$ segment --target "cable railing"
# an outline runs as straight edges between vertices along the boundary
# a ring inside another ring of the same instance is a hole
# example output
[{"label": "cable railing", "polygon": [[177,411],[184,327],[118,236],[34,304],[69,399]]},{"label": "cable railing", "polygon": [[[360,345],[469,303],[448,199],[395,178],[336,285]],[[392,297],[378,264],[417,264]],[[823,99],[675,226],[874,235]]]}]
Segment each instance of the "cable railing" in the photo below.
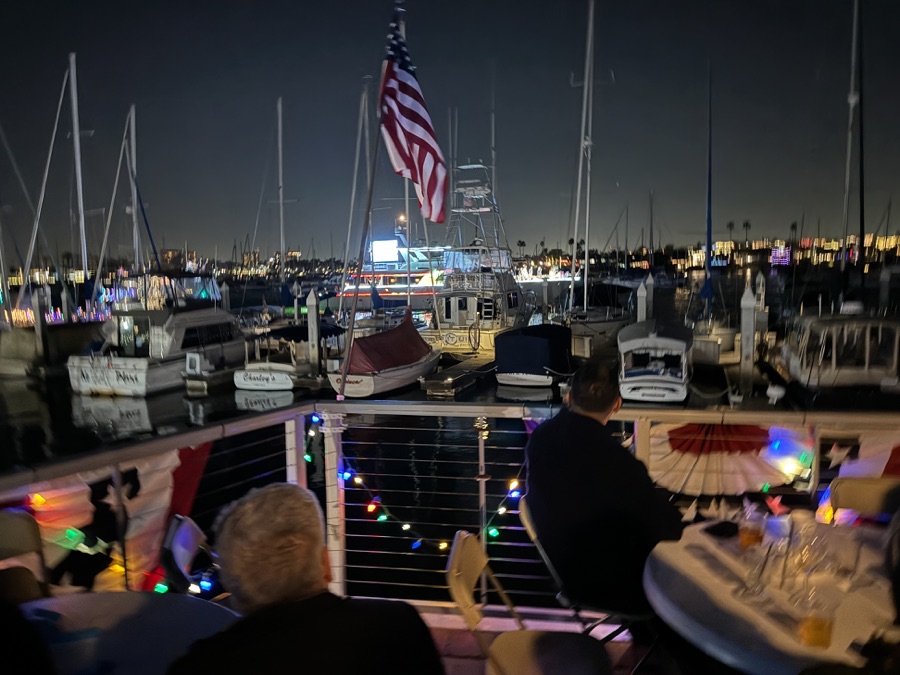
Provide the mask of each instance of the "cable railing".
[{"label": "cable railing", "polygon": [[[518,519],[518,499],[525,486],[524,447],[528,437],[524,420],[550,417],[558,406],[485,403],[378,401],[321,401],[280,409],[165,437],[158,437],[100,451],[14,475],[0,476],[0,489],[24,491],[30,485],[82,472],[113,467],[124,471],[133,461],[211,442],[191,514],[208,531],[221,508],[254,487],[285,480],[309,486],[322,500],[335,591],[364,596],[447,602],[444,572],[450,543],[458,528],[480,533],[495,572],[516,603],[533,607],[555,607],[554,591],[546,571]],[[690,423],[716,425],[807,426],[815,442],[812,467],[818,467],[820,449],[844,437],[849,443],[863,431],[898,432],[900,420],[888,413],[816,413],[733,410],[724,408],[689,412]],[[625,408],[613,418],[623,436],[633,436],[637,458],[649,461],[654,434],[662,423],[686,423],[687,411],[668,408],[644,409]],[[813,492],[821,479],[814,468],[808,482]]]}]

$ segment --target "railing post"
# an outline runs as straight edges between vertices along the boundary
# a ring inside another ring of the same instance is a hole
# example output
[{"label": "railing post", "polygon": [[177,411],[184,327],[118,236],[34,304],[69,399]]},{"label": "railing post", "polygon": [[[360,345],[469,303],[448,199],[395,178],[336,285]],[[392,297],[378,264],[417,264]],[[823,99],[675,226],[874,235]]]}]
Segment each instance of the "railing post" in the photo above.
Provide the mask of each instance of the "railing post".
[{"label": "railing post", "polygon": [[635,440],[635,454],[636,458],[649,467],[650,455],[650,442],[651,420],[647,418],[638,418],[634,420]]},{"label": "railing post", "polygon": [[[487,554],[487,516],[486,493],[486,484],[490,477],[486,472],[485,447],[485,442],[488,436],[488,422],[486,417],[477,417],[473,425],[478,434],[478,473],[476,477],[479,493],[479,525],[481,536],[482,550]],[[487,577],[482,573],[481,582],[481,602],[487,602]]]},{"label": "railing post", "polygon": [[344,507],[344,480],[339,474],[343,467],[342,445],[343,421],[344,414],[338,413],[319,413],[322,418],[321,431],[324,435],[324,462],[326,501],[325,515],[326,545],[329,553],[332,578],[329,588],[334,594],[346,595],[346,577],[345,573],[346,551],[346,527]]},{"label": "railing post", "polygon": [[297,484],[303,487],[307,487],[307,477],[306,462],[303,458],[306,440],[305,431],[305,419],[301,413],[296,416],[284,422],[285,432],[286,476],[287,482]]}]

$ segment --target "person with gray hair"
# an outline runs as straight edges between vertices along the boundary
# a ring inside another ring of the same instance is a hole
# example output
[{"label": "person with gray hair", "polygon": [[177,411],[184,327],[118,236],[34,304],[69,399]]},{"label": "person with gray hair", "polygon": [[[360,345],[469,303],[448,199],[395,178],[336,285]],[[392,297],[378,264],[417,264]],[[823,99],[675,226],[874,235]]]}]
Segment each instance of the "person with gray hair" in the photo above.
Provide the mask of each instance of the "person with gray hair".
[{"label": "person with gray hair", "polygon": [[[188,653],[170,666],[169,675],[199,675],[204,673],[291,672],[354,674],[363,669],[370,673],[414,673],[427,675],[444,673],[443,665],[428,628],[412,606],[401,601],[342,598],[327,590],[332,578],[328,552],[325,544],[322,512],[315,494],[297,485],[280,483],[253,490],[223,510],[214,527],[223,585],[232,594],[237,609],[245,615],[221,633],[193,644]],[[346,658],[351,651],[362,656],[364,662]]]}]

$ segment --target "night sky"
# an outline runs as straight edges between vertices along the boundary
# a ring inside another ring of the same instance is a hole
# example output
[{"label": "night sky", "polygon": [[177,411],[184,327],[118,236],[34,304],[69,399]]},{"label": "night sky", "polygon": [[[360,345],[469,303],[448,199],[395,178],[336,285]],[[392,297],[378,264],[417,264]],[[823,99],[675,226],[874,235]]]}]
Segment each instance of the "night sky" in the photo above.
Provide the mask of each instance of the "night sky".
[{"label": "night sky", "polygon": [[[128,105],[137,104],[139,183],[157,246],[198,248],[201,254],[230,258],[234,242],[252,234],[264,175],[268,171],[257,241],[262,250],[274,250],[278,243],[274,139],[276,97],[284,97],[285,199],[287,245],[321,257],[340,254],[347,228],[359,95],[364,75],[379,75],[392,3],[387,0],[332,0],[328,2],[41,2],[10,0],[0,8],[0,120],[36,202],[68,52],[77,51],[81,126],[95,133],[82,141],[86,209],[108,209]],[[631,246],[648,223],[648,190],[654,189],[656,225],[664,241],[691,244],[704,237],[706,189],[707,61],[713,68],[713,220],[716,237],[727,238],[726,222],[752,222],[751,236],[788,237],[790,223],[806,212],[806,234],[813,234],[819,217],[823,236],[840,234],[852,12],[852,0],[599,0],[596,25],[592,247],[604,244],[620,211],[629,203]],[[497,191],[511,245],[522,238],[530,251],[542,238],[550,248],[570,237],[582,90],[570,87],[570,72],[580,80],[585,48],[586,0],[408,0],[407,41],[440,140],[446,147],[449,107],[459,108],[459,161],[490,160],[491,63],[496,67]],[[869,230],[874,230],[892,192],[900,193],[900,4],[892,0],[864,0],[866,207]],[[69,214],[73,177],[69,108],[65,106],[41,225],[58,253],[73,249]],[[11,234],[24,255],[32,219],[5,153],[0,156],[0,189],[7,261],[16,261]],[[376,180],[374,220],[378,237],[388,236],[404,189],[382,153]],[[111,243],[123,252],[131,249],[123,182],[114,211]],[[98,211],[88,216],[89,249],[99,252],[103,216]],[[851,231],[858,231],[854,197]]]}]

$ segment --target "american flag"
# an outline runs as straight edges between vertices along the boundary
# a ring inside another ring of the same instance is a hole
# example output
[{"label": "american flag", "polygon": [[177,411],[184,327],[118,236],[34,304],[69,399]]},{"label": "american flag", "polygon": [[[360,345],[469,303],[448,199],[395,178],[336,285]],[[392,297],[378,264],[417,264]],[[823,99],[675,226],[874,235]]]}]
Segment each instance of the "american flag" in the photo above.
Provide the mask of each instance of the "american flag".
[{"label": "american flag", "polygon": [[413,181],[423,217],[440,224],[445,221],[445,197],[447,177],[447,170],[421,90],[418,83],[405,41],[400,31],[400,23],[403,9],[396,7],[390,27],[387,51],[380,91],[379,106],[381,113],[381,128],[387,150],[396,173]]}]

